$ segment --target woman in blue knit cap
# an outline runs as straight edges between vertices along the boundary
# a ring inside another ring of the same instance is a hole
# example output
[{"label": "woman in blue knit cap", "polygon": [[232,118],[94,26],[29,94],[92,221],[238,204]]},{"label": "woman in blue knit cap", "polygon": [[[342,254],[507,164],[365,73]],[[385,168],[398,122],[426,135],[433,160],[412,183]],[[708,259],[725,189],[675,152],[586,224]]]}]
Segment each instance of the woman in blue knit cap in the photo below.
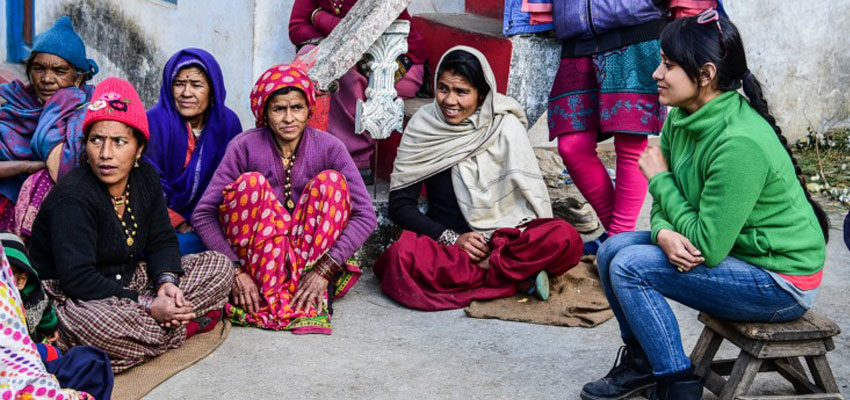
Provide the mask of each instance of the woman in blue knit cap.
[{"label": "woman in blue knit cap", "polygon": [[35,38],[31,55],[26,63],[27,83],[17,80],[0,86],[0,96],[6,101],[0,108],[0,229],[12,231],[27,238],[41,202],[55,182],[79,163],[82,152],[82,122],[94,88],[84,83],[99,71],[97,64],[86,56],[85,44],[74,29],[69,17],[63,16],[49,29]]}]

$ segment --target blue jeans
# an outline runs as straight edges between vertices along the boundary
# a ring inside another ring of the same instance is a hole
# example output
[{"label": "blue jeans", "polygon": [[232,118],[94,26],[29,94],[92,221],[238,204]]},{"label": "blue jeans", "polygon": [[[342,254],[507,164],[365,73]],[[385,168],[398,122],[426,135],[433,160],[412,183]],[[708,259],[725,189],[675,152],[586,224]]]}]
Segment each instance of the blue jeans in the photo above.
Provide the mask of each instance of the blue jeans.
[{"label": "blue jeans", "polygon": [[790,294],[777,285],[771,276],[762,269],[732,257],[728,257],[713,268],[702,265],[683,273],[670,263],[660,247],[651,243],[651,232],[631,232],[610,236],[599,250],[597,260],[599,272],[606,296],[618,321],[623,341],[638,341],[648,356],[656,376],[673,374],[688,369],[691,364],[683,349],[677,320],[665,297],[714,316],[730,320],[779,322],[794,320],[807,312]]}]

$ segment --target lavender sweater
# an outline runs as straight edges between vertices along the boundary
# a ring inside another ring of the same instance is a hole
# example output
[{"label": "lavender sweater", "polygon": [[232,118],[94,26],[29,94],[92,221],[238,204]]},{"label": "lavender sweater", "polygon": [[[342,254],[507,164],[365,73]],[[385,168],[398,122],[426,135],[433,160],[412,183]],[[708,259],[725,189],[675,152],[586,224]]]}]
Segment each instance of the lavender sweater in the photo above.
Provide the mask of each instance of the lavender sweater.
[{"label": "lavender sweater", "polygon": [[[284,170],[275,146],[271,131],[264,127],[247,130],[235,137],[228,145],[226,152],[201,199],[192,215],[192,224],[207,248],[221,252],[236,262],[238,257],[228,243],[219,222],[219,207],[223,202],[223,188],[233,182],[242,174],[248,172],[259,172],[265,176],[279,199],[283,199]],[[328,252],[337,263],[342,264],[361,246],[374,230],[377,224],[376,215],[369,195],[355,164],[341,141],[327,133],[307,127],[296,154],[296,162],[293,167],[291,181],[293,198],[297,201],[309,180],[325,169],[336,170],[345,176],[349,185],[352,207],[349,221],[337,241]]]}]

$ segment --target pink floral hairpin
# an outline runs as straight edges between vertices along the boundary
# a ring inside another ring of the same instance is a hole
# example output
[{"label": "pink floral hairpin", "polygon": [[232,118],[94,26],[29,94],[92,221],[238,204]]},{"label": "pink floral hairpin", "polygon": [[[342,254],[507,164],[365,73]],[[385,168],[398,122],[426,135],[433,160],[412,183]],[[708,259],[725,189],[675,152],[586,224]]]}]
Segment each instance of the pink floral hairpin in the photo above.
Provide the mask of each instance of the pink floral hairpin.
[{"label": "pink floral hairpin", "polygon": [[723,37],[722,27],[720,23],[720,15],[715,8],[709,8],[701,12],[697,17],[697,23],[702,25],[710,23],[715,21],[718,31],[719,40],[722,50],[723,48],[723,59],[725,59],[727,54],[726,46],[724,42]]},{"label": "pink floral hairpin", "polygon": [[132,100],[122,98],[120,94],[113,92],[108,92],[101,95],[98,100],[92,102],[88,108],[92,111],[97,111],[106,108],[108,104],[111,109],[106,111],[111,113],[113,110],[122,112],[127,111],[128,107]]}]

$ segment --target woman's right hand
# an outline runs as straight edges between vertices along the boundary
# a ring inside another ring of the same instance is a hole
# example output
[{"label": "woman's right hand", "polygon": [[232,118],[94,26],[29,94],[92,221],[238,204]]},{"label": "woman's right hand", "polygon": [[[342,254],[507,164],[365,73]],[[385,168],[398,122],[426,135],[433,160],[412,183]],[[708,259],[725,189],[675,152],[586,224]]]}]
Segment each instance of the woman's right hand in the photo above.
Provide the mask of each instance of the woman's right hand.
[{"label": "woman's right hand", "polygon": [[193,308],[189,303],[182,306],[177,306],[174,298],[164,295],[158,295],[153,301],[151,305],[151,316],[164,327],[169,328],[187,324],[192,319],[196,317]]},{"label": "woman's right hand", "polygon": [[244,272],[241,272],[235,276],[231,292],[232,298],[236,305],[249,313],[254,313],[260,310],[260,301],[259,290],[250,275]]},{"label": "woman's right hand", "polygon": [[468,253],[472,262],[477,263],[485,259],[489,256],[491,250],[486,239],[482,234],[473,231],[461,234],[456,243],[460,248]]},{"label": "woman's right hand", "polygon": [[675,266],[682,272],[686,272],[697,266],[705,261],[704,257],[701,257],[701,252],[692,244],[688,238],[676,232],[666,229],[662,229],[657,234],[657,242],[667,257],[669,262]]}]

